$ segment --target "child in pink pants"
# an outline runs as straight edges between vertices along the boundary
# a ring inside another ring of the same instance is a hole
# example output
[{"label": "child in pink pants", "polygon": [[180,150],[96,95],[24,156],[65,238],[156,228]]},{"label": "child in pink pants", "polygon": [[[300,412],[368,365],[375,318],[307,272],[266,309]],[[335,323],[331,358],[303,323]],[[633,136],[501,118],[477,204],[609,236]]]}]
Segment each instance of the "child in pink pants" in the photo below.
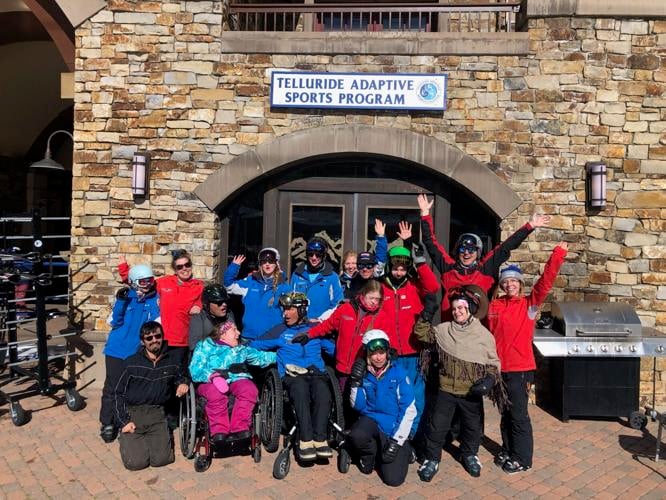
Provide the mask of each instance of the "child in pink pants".
[{"label": "child in pink pants", "polygon": [[[240,333],[233,322],[225,322],[218,326],[209,337],[199,342],[195,348],[189,367],[192,380],[200,383],[196,392],[206,399],[206,411],[210,425],[211,439],[214,444],[248,438],[253,409],[257,401],[258,391],[245,365],[265,367],[276,362],[276,353],[257,350],[239,343]],[[235,399],[231,413],[229,416],[228,405],[230,393]]]}]

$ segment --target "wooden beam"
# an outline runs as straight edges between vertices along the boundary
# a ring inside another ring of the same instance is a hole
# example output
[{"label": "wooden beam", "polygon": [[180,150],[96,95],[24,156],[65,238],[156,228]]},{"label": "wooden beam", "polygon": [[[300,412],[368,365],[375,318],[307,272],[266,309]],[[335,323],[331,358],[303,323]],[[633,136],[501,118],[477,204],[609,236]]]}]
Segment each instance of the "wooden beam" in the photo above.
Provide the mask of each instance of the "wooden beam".
[{"label": "wooden beam", "polygon": [[69,70],[73,72],[75,68],[74,61],[75,57],[74,30],[71,24],[60,8],[55,2],[47,0],[23,0],[26,5],[37,18],[49,34],[59,51],[63,59]]}]

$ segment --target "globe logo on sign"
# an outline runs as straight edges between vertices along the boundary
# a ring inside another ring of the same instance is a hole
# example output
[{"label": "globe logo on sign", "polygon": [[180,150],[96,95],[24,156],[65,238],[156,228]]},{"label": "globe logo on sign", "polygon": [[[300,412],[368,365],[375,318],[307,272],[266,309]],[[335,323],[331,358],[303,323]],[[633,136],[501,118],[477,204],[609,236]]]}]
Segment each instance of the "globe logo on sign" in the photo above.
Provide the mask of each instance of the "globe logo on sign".
[{"label": "globe logo on sign", "polygon": [[439,89],[436,84],[432,82],[425,82],[419,87],[418,91],[418,95],[421,100],[427,102],[432,102],[437,98]]}]

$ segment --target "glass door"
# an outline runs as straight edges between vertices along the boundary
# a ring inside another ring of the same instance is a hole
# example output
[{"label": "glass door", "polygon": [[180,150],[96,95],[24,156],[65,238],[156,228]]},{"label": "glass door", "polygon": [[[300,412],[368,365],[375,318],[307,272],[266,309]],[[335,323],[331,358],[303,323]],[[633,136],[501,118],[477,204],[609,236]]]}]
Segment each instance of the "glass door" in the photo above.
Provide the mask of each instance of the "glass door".
[{"label": "glass door", "polygon": [[357,246],[358,250],[375,251],[375,219],[379,219],[386,224],[386,235],[390,250],[394,245],[402,246],[403,242],[397,235],[399,222],[406,221],[412,225],[412,235],[415,241],[420,241],[421,237],[420,222],[420,214],[414,194],[357,194],[357,209],[355,215],[358,221],[357,225],[359,233],[356,238],[361,244]]},{"label": "glass door", "polygon": [[322,237],[329,245],[328,260],[339,273],[343,254],[352,240],[353,212],[352,208],[353,196],[348,194],[281,192],[279,203],[279,211],[281,215],[279,219],[278,247],[282,253],[285,249],[288,253],[280,258],[284,269],[290,275],[299,263],[306,261],[305,252],[307,241],[314,236]]}]

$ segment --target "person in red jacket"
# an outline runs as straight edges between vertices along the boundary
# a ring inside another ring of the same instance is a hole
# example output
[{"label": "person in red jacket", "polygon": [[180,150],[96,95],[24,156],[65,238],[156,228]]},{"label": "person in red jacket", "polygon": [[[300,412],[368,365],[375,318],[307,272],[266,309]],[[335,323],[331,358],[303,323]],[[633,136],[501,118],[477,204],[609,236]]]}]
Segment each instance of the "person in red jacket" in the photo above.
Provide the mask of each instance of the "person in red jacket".
[{"label": "person in red jacket", "polygon": [[[421,215],[422,239],[428,253],[441,275],[441,282],[444,290],[450,290],[471,284],[479,286],[487,293],[493,286],[500,266],[509,259],[511,251],[519,247],[534,229],[545,226],[550,220],[550,216],[534,214],[529,222],[520,228],[506,240],[498,245],[482,257],[483,246],[480,237],[472,232],[461,235],[453,248],[455,257],[450,256],[437,240],[434,233],[433,221],[430,212],[434,200],[429,201],[426,195],[422,194],[417,197]],[[453,320],[448,294],[444,292],[441,307],[443,322]]]},{"label": "person in red jacket", "polygon": [[[176,274],[162,276],[156,280],[157,291],[159,296],[161,321],[163,327],[168,350],[173,351],[173,356],[177,356],[186,369],[189,362],[189,327],[191,315],[195,315],[201,312],[202,300],[201,300],[204,284],[201,280],[193,278],[191,255],[185,250],[180,249],[172,252],[172,268]],[[118,268],[121,277],[124,281],[127,275],[128,265],[122,256]]]},{"label": "person in red jacket", "polygon": [[291,341],[305,344],[310,339],[325,336],[337,331],[337,336],[335,352],[335,364],[340,387],[344,394],[353,363],[363,354],[362,338],[364,333],[373,329],[383,329],[387,327],[387,317],[381,306],[383,298],[383,287],[378,281],[371,279],[364,284],[357,295],[350,300],[337,307],[330,317],[313,327],[306,333],[297,336]]},{"label": "person in red jacket", "polygon": [[[420,246],[416,245],[413,253],[404,247],[394,247],[389,250],[387,273],[382,282],[384,298],[382,308],[387,317],[388,325],[384,331],[388,334],[392,348],[396,349],[397,357],[394,362],[403,367],[409,377],[413,381],[417,414],[412,427],[412,435],[416,432],[425,407],[425,383],[420,364],[421,343],[413,333],[414,327],[423,309],[423,298],[426,294],[437,293],[440,287],[436,276],[426,263],[425,258],[420,251]],[[400,222],[398,236],[404,241],[411,242],[411,224]]]},{"label": "person in red jacket", "polygon": [[528,413],[528,396],[536,367],[532,344],[536,319],[540,308],[550,291],[567,254],[568,246],[566,242],[560,242],[554,249],[551,256],[545,266],[543,273],[528,295],[524,295],[524,278],[519,267],[514,265],[506,267],[500,274],[499,287],[505,294],[491,301],[487,318],[487,325],[494,337],[502,369],[502,377],[506,385],[511,406],[502,413],[501,426],[503,448],[494,461],[507,473],[512,474],[532,468],[533,444],[532,426]]}]

